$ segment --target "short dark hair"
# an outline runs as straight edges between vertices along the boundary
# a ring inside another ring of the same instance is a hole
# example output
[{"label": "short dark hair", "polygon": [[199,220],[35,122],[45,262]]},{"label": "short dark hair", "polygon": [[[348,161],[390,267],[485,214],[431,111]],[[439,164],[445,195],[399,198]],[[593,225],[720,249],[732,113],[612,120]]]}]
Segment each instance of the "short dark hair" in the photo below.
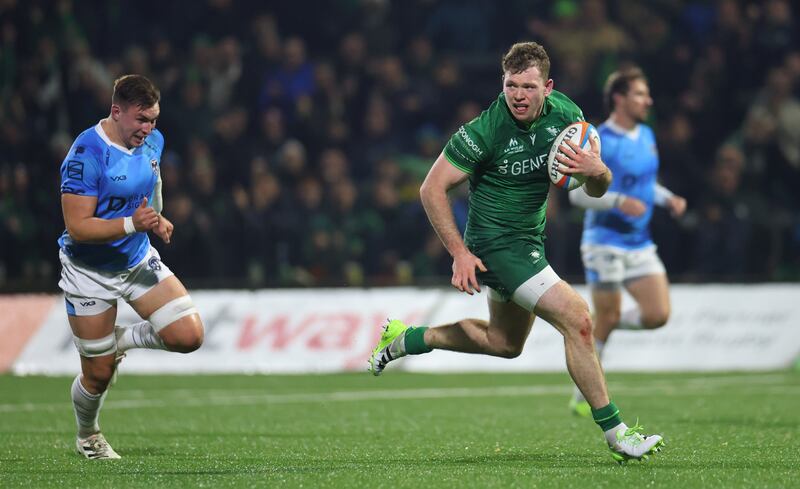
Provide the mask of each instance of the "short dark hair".
[{"label": "short dark hair", "polygon": [[149,79],[141,75],[129,74],[121,77],[115,80],[112,98],[112,104],[122,107],[126,107],[133,105],[145,108],[150,108],[160,101],[160,92]]},{"label": "short dark hair", "polygon": [[525,42],[512,45],[508,52],[502,57],[502,68],[504,73],[509,72],[513,74],[520,73],[531,67],[537,67],[543,79],[547,80],[549,76],[550,66],[550,60],[548,55],[543,46],[535,42]]},{"label": "short dark hair", "polygon": [[610,74],[605,83],[603,95],[604,103],[606,108],[609,113],[614,110],[614,106],[613,95],[618,94],[623,95],[627,94],[633,81],[640,80],[647,81],[646,77],[640,68],[633,66],[620,69]]}]

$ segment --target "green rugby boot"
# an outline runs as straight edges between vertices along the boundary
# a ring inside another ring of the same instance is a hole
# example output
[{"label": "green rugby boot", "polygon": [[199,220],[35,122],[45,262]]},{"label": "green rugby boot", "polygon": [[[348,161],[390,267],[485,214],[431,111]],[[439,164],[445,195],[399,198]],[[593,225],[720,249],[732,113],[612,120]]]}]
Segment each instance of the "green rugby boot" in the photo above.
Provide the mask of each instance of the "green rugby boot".
[{"label": "green rugby boot", "polygon": [[374,376],[379,376],[389,362],[396,359],[407,355],[405,344],[405,336],[408,330],[414,329],[397,320],[389,320],[385,326],[379,342],[368,361],[369,365],[368,369]]},{"label": "green rugby boot", "polygon": [[617,440],[609,444],[609,448],[612,452],[612,456],[619,464],[623,464],[629,460],[646,460],[652,455],[660,451],[665,444],[662,435],[642,435],[643,427],[639,426],[637,421],[636,426],[617,431],[615,435]]}]

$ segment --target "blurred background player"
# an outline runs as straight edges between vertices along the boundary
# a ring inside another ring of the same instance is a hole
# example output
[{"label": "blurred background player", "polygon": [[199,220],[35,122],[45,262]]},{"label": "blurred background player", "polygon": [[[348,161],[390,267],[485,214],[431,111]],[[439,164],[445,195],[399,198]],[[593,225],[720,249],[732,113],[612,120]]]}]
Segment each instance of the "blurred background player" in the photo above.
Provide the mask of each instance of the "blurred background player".
[{"label": "blurred background player", "polygon": [[[586,209],[581,250],[582,258],[595,312],[595,343],[600,358],[610,334],[614,329],[640,330],[661,328],[668,320],[670,312],[669,286],[666,273],[650,235],[649,227],[654,205],[664,206],[676,218],[682,216],[686,209],[686,200],[657,183],[659,161],[654,133],[645,123],[652,101],[647,81],[641,69],[631,67],[614,72],[607,79],[604,91],[605,106],[611,111],[609,119],[598,128],[601,139],[602,158],[615,175],[608,192],[601,197],[592,197],[579,188],[568,195],[572,203]],[[576,414],[587,416],[591,414],[591,407],[577,387],[569,406]],[[636,300],[636,306],[622,312],[622,286]]]},{"label": "blurred background player", "polygon": [[[550,60],[543,47],[535,42],[514,44],[502,59],[503,92],[481,115],[458,129],[431,168],[420,190],[421,200],[431,223],[453,258],[452,286],[463,292],[481,291],[477,278],[488,288],[489,321],[468,319],[432,328],[407,326],[398,320],[389,321],[370,359],[370,370],[378,376],[390,361],[408,354],[428,353],[435,348],[513,358],[521,353],[536,316],[544,318],[564,336],[567,366],[571,376],[589,401],[594,419],[603,431],[614,458],[619,461],[644,458],[658,449],[662,441],[660,435],[644,436],[638,426],[630,429],[622,422],[619,411],[609,398],[603,373],[595,353],[592,338],[592,322],[586,302],[549,265],[544,253],[545,214],[550,183],[546,159],[555,136],[571,123],[583,119],[582,112],[569,98],[553,89],[553,80],[549,78]],[[558,160],[568,167],[565,173],[578,173],[587,176],[586,191],[595,196],[603,196],[612,180],[611,172],[602,161],[595,143],[592,151],[585,151],[571,143]],[[455,221],[446,192],[470,179],[470,204],[468,225],[463,241]]]},{"label": "blurred background player", "polygon": [[[69,321],[81,359],[81,373],[73,381],[71,393],[78,429],[76,450],[88,459],[120,459],[99,430],[98,415],[117,364],[128,348],[146,348],[185,352],[195,351],[203,342],[203,325],[188,293],[150,244],[147,232],[152,231],[166,243],[170,242],[174,225],[161,215],[160,164],[165,138],[155,127],[160,111],[158,90],[146,77],[137,75],[127,75],[115,80],[110,115],[78,136],[61,165],[61,201],[66,230],[59,239],[62,273],[59,285],[64,291]],[[115,327],[117,301],[122,297],[145,321],[126,327]]]}]

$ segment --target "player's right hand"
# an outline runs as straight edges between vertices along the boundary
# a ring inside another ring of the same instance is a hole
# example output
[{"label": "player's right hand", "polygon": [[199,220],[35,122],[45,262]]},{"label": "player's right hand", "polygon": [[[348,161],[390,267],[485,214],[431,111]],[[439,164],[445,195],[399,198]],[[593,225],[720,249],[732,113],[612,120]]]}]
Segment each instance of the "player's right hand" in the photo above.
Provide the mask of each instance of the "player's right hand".
[{"label": "player's right hand", "polygon": [[454,255],[453,268],[453,275],[451,280],[451,284],[460,291],[473,295],[473,290],[480,292],[480,286],[477,279],[475,270],[476,268],[485,273],[487,269],[479,258],[467,251]]},{"label": "player's right hand", "polygon": [[137,232],[144,232],[149,231],[157,226],[159,222],[159,214],[151,207],[147,207],[147,199],[146,197],[142,199],[139,207],[135,211],[132,217],[134,226]]},{"label": "player's right hand", "polygon": [[618,207],[621,212],[627,215],[634,217],[640,216],[645,213],[646,209],[647,209],[644,203],[640,200],[630,196],[626,196]]}]

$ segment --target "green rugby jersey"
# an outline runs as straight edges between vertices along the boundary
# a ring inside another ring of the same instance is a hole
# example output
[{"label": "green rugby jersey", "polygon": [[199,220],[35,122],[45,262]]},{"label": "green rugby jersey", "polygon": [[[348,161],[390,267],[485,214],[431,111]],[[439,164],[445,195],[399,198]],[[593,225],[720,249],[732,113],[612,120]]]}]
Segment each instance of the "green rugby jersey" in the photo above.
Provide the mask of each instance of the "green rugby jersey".
[{"label": "green rugby jersey", "polygon": [[444,149],[444,155],[451,164],[468,174],[470,183],[469,211],[465,242],[480,241],[511,233],[541,234],[544,230],[547,199],[550,182],[547,172],[547,157],[555,137],[570,123],[584,120],[582,112],[573,101],[559,91],[553,91],[545,100],[541,114],[529,127],[515,119],[507,107],[503,93],[479,116],[461,127],[450,139]]}]

